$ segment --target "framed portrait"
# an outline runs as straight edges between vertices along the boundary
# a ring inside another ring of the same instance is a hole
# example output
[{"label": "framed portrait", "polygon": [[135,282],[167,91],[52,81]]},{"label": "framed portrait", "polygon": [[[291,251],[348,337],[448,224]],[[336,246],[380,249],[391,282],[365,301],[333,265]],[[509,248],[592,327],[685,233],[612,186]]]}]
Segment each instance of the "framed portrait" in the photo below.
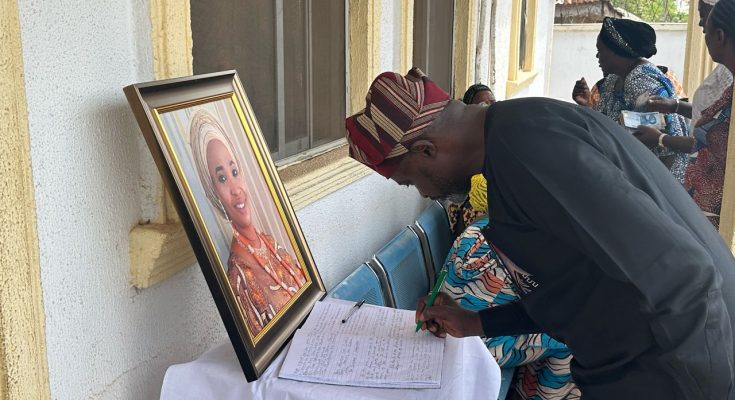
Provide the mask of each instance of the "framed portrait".
[{"label": "framed portrait", "polygon": [[257,379],[307,316],[315,302],[325,296],[325,290],[253,112],[236,71],[225,72],[130,85],[124,91],[176,208],[248,381]]}]

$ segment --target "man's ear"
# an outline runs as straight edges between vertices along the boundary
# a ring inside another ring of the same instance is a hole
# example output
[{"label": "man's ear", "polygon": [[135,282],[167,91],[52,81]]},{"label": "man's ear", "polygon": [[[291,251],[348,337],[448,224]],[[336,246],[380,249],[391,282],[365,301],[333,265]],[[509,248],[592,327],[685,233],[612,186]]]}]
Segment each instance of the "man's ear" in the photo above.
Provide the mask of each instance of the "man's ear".
[{"label": "man's ear", "polygon": [[428,157],[433,157],[436,155],[437,149],[434,143],[429,140],[421,139],[411,144],[410,148],[410,152],[415,153]]}]

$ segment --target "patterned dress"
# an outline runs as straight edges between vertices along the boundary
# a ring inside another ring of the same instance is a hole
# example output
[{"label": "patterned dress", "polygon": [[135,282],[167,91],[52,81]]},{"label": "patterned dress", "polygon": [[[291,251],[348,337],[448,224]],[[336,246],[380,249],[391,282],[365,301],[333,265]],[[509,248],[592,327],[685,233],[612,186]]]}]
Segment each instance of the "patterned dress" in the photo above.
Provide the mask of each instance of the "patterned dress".
[{"label": "patterned dress", "polygon": [[[635,67],[626,77],[622,90],[614,90],[620,77],[613,74],[608,75],[599,87],[599,101],[594,105],[594,109],[619,122],[622,110],[635,110],[637,102],[642,95],[656,95],[671,98],[676,98],[676,91],[670,79],[655,65],[646,63]],[[674,161],[670,168],[673,175],[682,183],[688,160],[687,154],[659,147],[655,147],[651,149],[657,157],[674,156]],[[688,125],[683,117],[677,114],[665,114],[666,126],[665,133],[674,136],[688,136]]]},{"label": "patterned dress", "polygon": [[298,291],[306,281],[305,274],[293,257],[268,234],[258,233],[261,243],[258,249],[254,249],[238,240],[238,235],[236,231],[232,242],[227,274],[229,282],[245,316],[249,332],[254,338],[269,323]]},{"label": "patterned dress", "polygon": [[731,85],[723,94],[721,98],[702,112],[702,116],[697,123],[695,130],[695,136],[697,140],[695,145],[696,157],[693,157],[686,171],[685,182],[685,187],[695,201],[706,214],[715,227],[719,229],[719,217],[722,200],[730,122],[732,109],[733,89]]},{"label": "patterned dress", "polygon": [[[521,398],[534,400],[549,399],[580,399],[580,392],[572,380],[570,370],[571,354],[565,345],[544,334],[504,336],[483,339],[491,354],[502,368],[517,367],[513,387]],[[481,230],[488,222],[488,217],[483,217],[471,224],[455,241],[445,263],[448,271],[443,290],[456,300],[464,307],[471,310],[479,310],[519,300],[518,295],[514,291],[504,269],[496,262],[496,255],[485,240]]]},{"label": "patterned dress", "polygon": [[[665,75],[671,82],[675,93],[678,98],[686,98],[687,96],[683,86],[676,75],[670,68],[663,66],[657,66],[661,71],[665,71]],[[604,77],[594,85],[590,90],[590,107],[594,108],[600,100],[600,96],[599,87],[604,81]]]}]

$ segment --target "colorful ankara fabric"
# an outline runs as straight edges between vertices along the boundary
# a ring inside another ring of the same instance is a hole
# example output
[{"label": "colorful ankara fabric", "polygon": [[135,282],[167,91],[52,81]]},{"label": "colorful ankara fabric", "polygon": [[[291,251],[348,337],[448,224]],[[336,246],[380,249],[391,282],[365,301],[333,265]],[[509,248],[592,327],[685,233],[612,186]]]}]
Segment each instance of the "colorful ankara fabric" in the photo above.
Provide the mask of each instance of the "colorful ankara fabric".
[{"label": "colorful ankara fabric", "polygon": [[589,106],[594,109],[600,101],[600,95],[599,86],[604,82],[604,78],[603,78],[594,85],[590,90],[590,99]]},{"label": "colorful ankara fabric", "polygon": [[695,130],[695,135],[697,142],[695,146],[698,151],[686,170],[685,187],[699,207],[707,213],[708,217],[715,227],[719,228],[719,217],[722,201],[730,122],[731,116],[733,93],[733,88],[731,85],[723,94],[721,98],[710,107],[704,110]]},{"label": "colorful ankara fabric", "polygon": [[254,338],[271,321],[305,283],[306,279],[303,271],[285,249],[278,244],[272,236],[262,233],[258,234],[262,243],[257,250],[238,240],[239,234],[235,231],[231,246],[231,252],[228,262],[228,280],[245,316],[249,332]]},{"label": "colorful ankara fabric", "polygon": [[431,80],[419,69],[414,66],[405,77],[393,72],[384,72],[374,80],[368,91],[365,109],[346,119],[346,131],[351,157],[371,168],[387,178],[391,176],[399,164],[402,156],[408,153],[411,144],[419,138],[445,107],[449,99],[449,95]]},{"label": "colorful ankara fabric", "polygon": [[687,96],[683,86],[676,75],[673,70],[665,66],[658,65],[657,67],[661,70],[670,81],[674,90],[674,94],[679,98],[686,98]]},{"label": "colorful ankara fabric", "polygon": [[[657,66],[661,71],[665,73],[665,75],[670,81],[673,87],[675,93],[677,97],[682,98],[686,98],[687,96],[683,86],[676,75],[670,68],[663,66]],[[589,106],[594,109],[596,105],[600,102],[600,97],[599,86],[601,86],[605,79],[603,78],[596,83],[590,90],[590,102]],[[710,103],[714,101],[714,98]]]},{"label": "colorful ankara fabric", "polygon": [[649,58],[657,53],[656,44],[656,34],[654,29],[646,23],[629,20],[607,17],[603,19],[602,27],[599,36],[600,40],[617,55],[628,58]]},{"label": "colorful ankara fabric", "polygon": [[[570,364],[572,357],[566,346],[545,334],[524,334],[520,335],[502,336],[484,339],[486,346],[501,367],[508,368],[517,367],[513,387],[522,399],[578,399],[581,393],[571,379]],[[519,298],[512,288],[505,271],[496,260],[495,254],[482,235],[481,229],[487,225],[489,219],[484,216],[468,227],[461,236],[456,239],[446,262],[448,272],[443,291],[449,294],[465,308],[476,311],[517,301]]]},{"label": "colorful ankara fabric", "polygon": [[[672,83],[657,66],[648,63],[636,66],[626,77],[621,91],[615,89],[620,77],[614,74],[609,74],[598,88],[600,93],[600,99],[593,108],[619,123],[622,110],[635,110],[638,99],[643,95],[656,95],[669,98],[676,98],[676,91]],[[688,155],[684,153],[679,153],[660,147],[656,147],[651,149],[657,157],[674,156],[674,161],[670,168],[673,175],[682,183],[688,160]],[[685,118],[677,114],[665,114],[666,126],[665,133],[674,136],[687,136],[689,131]]]}]

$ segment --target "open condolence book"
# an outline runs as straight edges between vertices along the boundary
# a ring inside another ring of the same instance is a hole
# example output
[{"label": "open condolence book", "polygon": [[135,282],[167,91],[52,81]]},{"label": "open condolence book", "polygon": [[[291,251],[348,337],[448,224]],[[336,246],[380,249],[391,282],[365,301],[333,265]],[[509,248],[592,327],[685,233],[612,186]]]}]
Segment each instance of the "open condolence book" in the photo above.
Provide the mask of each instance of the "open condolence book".
[{"label": "open condolence book", "polygon": [[296,331],[278,377],[301,381],[342,385],[391,388],[440,388],[444,346],[444,339],[435,337],[426,331],[415,332],[414,311],[394,309],[365,304],[353,313],[345,323],[341,321],[355,303],[339,300],[326,300],[317,303],[301,329]]}]

